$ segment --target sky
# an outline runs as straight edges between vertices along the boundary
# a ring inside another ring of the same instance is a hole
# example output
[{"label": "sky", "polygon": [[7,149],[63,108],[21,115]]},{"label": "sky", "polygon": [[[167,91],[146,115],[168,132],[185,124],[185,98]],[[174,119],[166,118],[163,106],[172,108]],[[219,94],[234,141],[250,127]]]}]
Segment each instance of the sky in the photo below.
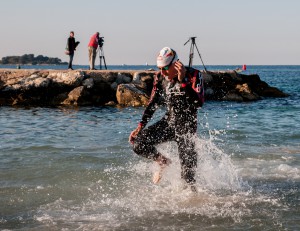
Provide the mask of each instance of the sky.
[{"label": "sky", "polygon": [[[190,37],[196,37],[196,44],[200,52],[205,65],[300,65],[300,0],[295,0],[135,0],[0,0],[0,58],[7,56],[29,54],[57,57],[64,61],[68,61],[68,56],[63,53],[71,30],[75,32],[75,39],[80,42],[74,57],[73,64],[88,65],[88,50],[87,46],[90,38],[98,30],[105,41],[103,49],[107,65],[142,65],[146,64],[155,65],[158,52],[164,47],[168,46],[176,50],[182,63],[188,64],[190,48],[191,44],[183,45]],[[193,60],[193,65],[201,65],[200,57],[196,53]],[[99,62],[99,55],[95,62]]]}]

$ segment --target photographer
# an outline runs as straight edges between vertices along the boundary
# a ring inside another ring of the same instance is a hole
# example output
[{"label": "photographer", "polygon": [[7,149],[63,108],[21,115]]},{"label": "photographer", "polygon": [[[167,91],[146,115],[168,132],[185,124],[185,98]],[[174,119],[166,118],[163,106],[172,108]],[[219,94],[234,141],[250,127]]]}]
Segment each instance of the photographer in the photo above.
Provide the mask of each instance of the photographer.
[{"label": "photographer", "polygon": [[70,35],[67,41],[66,54],[69,55],[70,58],[69,59],[68,68],[69,70],[73,70],[72,64],[74,55],[74,51],[75,51],[77,46],[79,43],[80,42],[75,42],[74,33],[74,31],[72,31],[71,30]]},{"label": "photographer", "polygon": [[[95,67],[95,62],[97,50],[99,43],[100,39],[99,34],[100,36],[99,32],[96,32],[90,39],[90,41],[88,45],[89,56],[89,60],[90,70],[96,70]],[[102,44],[103,46],[103,43]]]}]

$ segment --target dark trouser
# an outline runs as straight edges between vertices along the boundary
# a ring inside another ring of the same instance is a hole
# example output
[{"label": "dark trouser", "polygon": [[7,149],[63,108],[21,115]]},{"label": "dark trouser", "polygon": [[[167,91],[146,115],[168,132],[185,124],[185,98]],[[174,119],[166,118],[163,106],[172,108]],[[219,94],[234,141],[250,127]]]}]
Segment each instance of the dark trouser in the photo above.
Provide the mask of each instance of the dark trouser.
[{"label": "dark trouser", "polygon": [[68,68],[72,68],[72,65],[74,54],[69,54],[70,59],[69,60]]},{"label": "dark trouser", "polygon": [[149,159],[155,160],[161,155],[154,146],[164,142],[171,141],[175,141],[178,146],[179,157],[181,166],[181,177],[189,184],[195,183],[195,174],[197,163],[197,154],[194,149],[195,143],[194,145],[193,137],[194,133],[188,133],[182,134],[182,132],[176,132],[186,130],[184,123],[181,127],[170,126],[167,121],[163,119],[159,121],[145,129],[140,132],[134,142],[133,149],[135,153],[141,156],[145,157]]}]

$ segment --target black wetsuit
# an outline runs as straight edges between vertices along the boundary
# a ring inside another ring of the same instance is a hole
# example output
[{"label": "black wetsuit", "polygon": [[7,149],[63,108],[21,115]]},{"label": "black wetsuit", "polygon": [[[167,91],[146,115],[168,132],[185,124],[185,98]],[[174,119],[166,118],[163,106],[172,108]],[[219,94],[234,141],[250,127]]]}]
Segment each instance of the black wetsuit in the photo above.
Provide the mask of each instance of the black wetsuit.
[{"label": "black wetsuit", "polygon": [[[195,181],[194,175],[197,164],[197,155],[194,149],[195,146],[193,137],[196,133],[197,129],[197,109],[199,106],[199,97],[189,84],[181,84],[176,77],[171,82],[159,74],[155,76],[154,85],[149,103],[145,110],[140,123],[142,127],[145,127],[160,104],[161,105],[165,105],[167,109],[167,112],[161,120],[146,128],[140,131],[135,140],[133,148],[137,154],[150,159],[155,160],[159,157],[160,153],[156,149],[155,145],[168,141],[174,141],[178,144],[178,149],[181,166],[181,177],[188,183],[193,184]],[[187,74],[192,70],[188,69]]]}]

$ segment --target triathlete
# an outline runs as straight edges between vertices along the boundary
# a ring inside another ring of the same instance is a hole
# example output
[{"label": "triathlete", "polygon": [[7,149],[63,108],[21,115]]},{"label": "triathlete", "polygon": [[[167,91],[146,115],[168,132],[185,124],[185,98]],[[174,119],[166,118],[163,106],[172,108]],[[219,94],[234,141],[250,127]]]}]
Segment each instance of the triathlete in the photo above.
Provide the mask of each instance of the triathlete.
[{"label": "triathlete", "polygon": [[[154,78],[154,83],[152,93],[147,106],[140,122],[135,130],[130,133],[129,140],[133,145],[134,152],[139,155],[155,161],[159,164],[161,170],[171,163],[170,159],[166,157],[157,150],[155,145],[169,141],[174,141],[178,144],[178,149],[181,166],[181,178],[185,180],[187,184],[194,185],[195,181],[195,172],[197,164],[197,154],[194,149],[195,145],[193,138],[197,130],[197,108],[203,104],[204,98],[199,98],[199,94],[193,89],[189,81],[194,69],[185,67],[179,60],[175,51],[168,47],[164,47],[160,52],[157,58],[157,66],[160,70]],[[166,105],[167,111],[161,120],[146,128],[147,123],[149,122],[155,111],[161,105]],[[161,178],[161,172],[154,175],[153,182],[158,183]],[[202,78],[199,71],[197,77]]]}]

